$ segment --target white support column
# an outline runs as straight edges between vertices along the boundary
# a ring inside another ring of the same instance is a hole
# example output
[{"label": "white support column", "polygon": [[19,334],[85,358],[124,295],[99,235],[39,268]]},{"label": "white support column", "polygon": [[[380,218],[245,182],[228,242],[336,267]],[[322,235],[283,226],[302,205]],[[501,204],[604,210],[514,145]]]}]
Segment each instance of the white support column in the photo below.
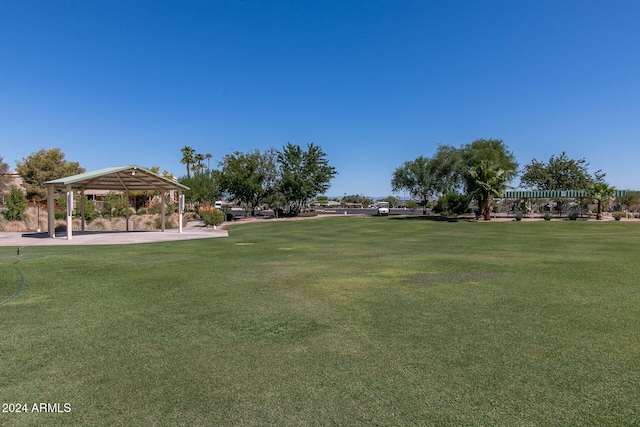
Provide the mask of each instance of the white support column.
[{"label": "white support column", "polygon": [[54,192],[55,190],[53,185],[47,185],[47,202],[48,224],[48,233],[50,238],[55,238],[55,207]]},{"label": "white support column", "polygon": [[67,204],[67,210],[66,214],[67,214],[66,220],[67,228],[67,239],[70,240],[72,239],[72,233],[73,223],[72,219],[73,209],[73,192],[69,186],[67,186],[66,200]]},{"label": "white support column", "polygon": [[81,231],[84,232],[85,230],[85,203],[84,190],[80,190],[80,200],[81,220]]},{"label": "white support column", "polygon": [[165,230],[165,220],[166,208],[166,204],[165,193],[161,191],[160,196],[161,194],[161,228],[164,233]]},{"label": "white support column", "polygon": [[125,223],[126,221],[125,229],[128,233],[129,229],[129,211],[130,201],[129,196],[129,192],[128,189],[125,193],[126,202],[125,205],[126,209],[125,216]]},{"label": "white support column", "polygon": [[181,191],[182,190],[178,190],[178,207],[179,219],[178,217],[179,223],[179,233],[183,233],[183,227],[182,223],[183,221],[184,201],[184,196]]}]

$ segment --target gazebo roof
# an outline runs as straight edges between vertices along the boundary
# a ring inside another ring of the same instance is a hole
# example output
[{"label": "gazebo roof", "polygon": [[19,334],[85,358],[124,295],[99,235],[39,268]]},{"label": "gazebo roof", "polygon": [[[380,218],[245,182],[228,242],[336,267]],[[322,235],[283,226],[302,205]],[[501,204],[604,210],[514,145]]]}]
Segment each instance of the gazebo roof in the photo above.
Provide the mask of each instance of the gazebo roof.
[{"label": "gazebo roof", "polygon": [[162,190],[166,191],[175,190],[187,190],[190,188],[185,186],[174,180],[165,177],[135,165],[126,165],[128,166],[111,167],[58,179],[46,182],[43,184],[57,188],[64,188],[68,187],[79,190],[104,190],[127,191],[150,190]]}]

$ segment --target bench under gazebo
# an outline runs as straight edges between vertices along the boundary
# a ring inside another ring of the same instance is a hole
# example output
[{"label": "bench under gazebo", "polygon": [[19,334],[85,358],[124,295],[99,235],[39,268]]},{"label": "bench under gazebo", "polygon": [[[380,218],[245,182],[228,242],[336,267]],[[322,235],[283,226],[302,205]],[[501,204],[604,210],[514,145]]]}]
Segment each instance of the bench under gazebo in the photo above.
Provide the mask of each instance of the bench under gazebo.
[{"label": "bench under gazebo", "polygon": [[[56,189],[65,190],[67,198],[66,226],[67,230],[67,239],[72,239],[73,191],[79,191],[80,197],[81,228],[84,232],[85,222],[84,208],[85,190],[96,190],[119,191],[125,194],[128,202],[130,191],[158,191],[162,194],[161,213],[161,229],[165,232],[165,217],[166,211],[165,194],[173,191],[177,192],[179,203],[179,233],[182,233],[182,219],[184,207],[184,195],[181,193],[189,188],[173,180],[135,165],[126,165],[128,166],[112,167],[93,171],[45,182],[47,193],[48,225],[48,233],[51,238],[55,238],[55,224],[54,199]],[[129,231],[129,211],[127,208],[126,219],[126,230]]]}]

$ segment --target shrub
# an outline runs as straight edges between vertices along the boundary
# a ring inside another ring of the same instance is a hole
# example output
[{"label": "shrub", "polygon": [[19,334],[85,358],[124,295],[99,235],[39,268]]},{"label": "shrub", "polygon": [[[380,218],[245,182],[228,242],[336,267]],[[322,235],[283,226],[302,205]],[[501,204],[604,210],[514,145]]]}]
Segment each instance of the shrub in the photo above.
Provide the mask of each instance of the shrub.
[{"label": "shrub", "polygon": [[27,208],[26,199],[24,195],[20,189],[16,186],[12,185],[11,187],[10,194],[6,202],[7,209],[4,213],[5,218],[10,221],[21,221]]},{"label": "shrub", "polygon": [[206,226],[214,226],[222,224],[225,218],[224,213],[220,210],[213,207],[202,207],[197,210],[200,216]]},{"label": "shrub", "polygon": [[128,206],[127,200],[123,194],[117,193],[110,191],[104,197],[104,206],[109,210],[109,214],[113,216],[120,217],[125,217]]},{"label": "shrub", "polygon": [[27,228],[31,230],[37,229],[46,230],[48,226],[48,220],[47,222],[48,214],[46,208],[41,208],[38,216],[38,210],[37,206],[35,207],[30,207],[25,213],[23,220]]},{"label": "shrub", "polygon": [[[165,216],[165,229],[177,228],[177,223],[170,217],[169,216]],[[157,229],[161,229],[162,227],[162,217],[160,216],[156,216],[158,217],[154,217],[155,228]]]},{"label": "shrub", "polygon": [[620,221],[623,216],[623,213],[619,212],[615,212],[613,215],[613,216],[615,220],[616,221]]},{"label": "shrub", "polygon": [[138,230],[153,230],[158,228],[156,221],[156,216],[152,215],[140,215],[133,219],[134,228]]},{"label": "shrub", "polygon": [[8,222],[2,227],[3,231],[8,232],[20,232],[27,231],[27,227],[23,221],[22,221],[13,220]]},{"label": "shrub", "polygon": [[577,220],[578,216],[578,213],[574,212],[573,212],[569,215],[569,219],[573,221]]},{"label": "shrub", "polygon": [[515,216],[515,220],[517,221],[521,221],[523,217],[524,216],[520,213],[517,213]]},{"label": "shrub", "polygon": [[548,212],[546,212],[543,216],[544,220],[546,221],[550,221],[552,218],[552,214]]},{"label": "shrub", "polygon": [[471,201],[469,197],[465,195],[454,192],[448,192],[448,193],[440,197],[437,202],[433,209],[434,213],[449,213],[453,215],[461,215],[469,211],[469,206]]},{"label": "shrub", "polygon": [[[98,217],[100,213],[96,204],[94,200],[90,200],[85,196],[84,209],[84,216],[86,221],[90,221]],[[80,215],[80,206],[75,206],[76,215]]]},{"label": "shrub", "polygon": [[112,227],[111,223],[108,219],[102,218],[96,218],[87,226],[87,230],[94,231],[108,231],[112,229]]}]

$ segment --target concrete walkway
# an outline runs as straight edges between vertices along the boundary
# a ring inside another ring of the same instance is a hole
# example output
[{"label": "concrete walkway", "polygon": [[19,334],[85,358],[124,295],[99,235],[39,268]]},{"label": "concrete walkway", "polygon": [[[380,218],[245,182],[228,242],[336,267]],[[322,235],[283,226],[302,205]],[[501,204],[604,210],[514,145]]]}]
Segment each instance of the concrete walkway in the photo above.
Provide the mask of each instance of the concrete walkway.
[{"label": "concrete walkway", "polygon": [[56,233],[56,238],[50,238],[46,232],[0,232],[0,246],[24,247],[29,246],[58,246],[81,245],[119,245],[200,239],[222,237],[229,237],[226,229],[212,229],[190,224],[183,229],[183,233],[178,233],[178,229],[170,229],[163,232],[159,230],[145,231],[87,231],[83,232],[74,231],[71,241],[67,239],[66,232]]}]

